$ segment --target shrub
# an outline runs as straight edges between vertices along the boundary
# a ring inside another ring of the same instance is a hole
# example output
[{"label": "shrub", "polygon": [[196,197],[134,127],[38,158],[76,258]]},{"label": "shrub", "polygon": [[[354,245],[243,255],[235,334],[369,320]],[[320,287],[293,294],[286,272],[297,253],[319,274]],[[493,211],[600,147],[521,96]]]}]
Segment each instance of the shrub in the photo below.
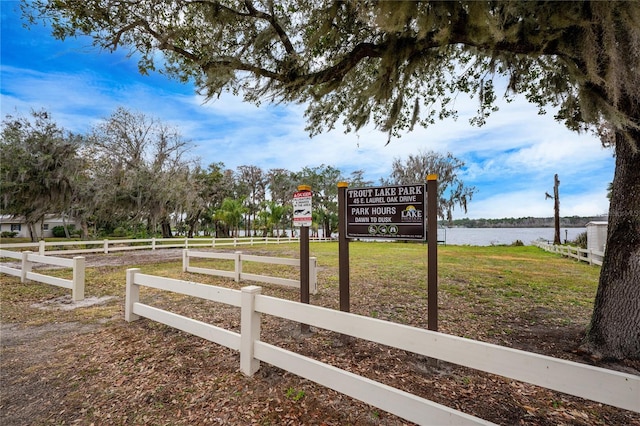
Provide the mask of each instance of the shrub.
[{"label": "shrub", "polygon": [[112,233],[112,236],[117,237],[126,237],[127,235],[127,231],[124,227],[120,226],[121,227],[117,227]]},{"label": "shrub", "polygon": [[[65,238],[66,236],[64,228],[64,226],[53,226],[52,231],[53,237],[60,238]],[[80,232],[75,230],[75,225],[69,225],[68,224],[67,229],[69,233],[69,237]]]},{"label": "shrub", "polygon": [[53,237],[60,238],[65,237],[65,233],[64,228],[63,226],[54,226],[51,231],[52,231],[52,233]]},{"label": "shrub", "polygon": [[18,234],[17,232],[13,231],[2,231],[0,235],[0,237],[5,238],[13,238],[17,236]]},{"label": "shrub", "polygon": [[518,239],[514,241],[511,245],[512,246],[524,246],[525,244],[520,240]]},{"label": "shrub", "polygon": [[587,232],[581,232],[583,233],[578,234],[575,239],[572,243],[573,244],[581,248],[586,249],[587,247]]}]

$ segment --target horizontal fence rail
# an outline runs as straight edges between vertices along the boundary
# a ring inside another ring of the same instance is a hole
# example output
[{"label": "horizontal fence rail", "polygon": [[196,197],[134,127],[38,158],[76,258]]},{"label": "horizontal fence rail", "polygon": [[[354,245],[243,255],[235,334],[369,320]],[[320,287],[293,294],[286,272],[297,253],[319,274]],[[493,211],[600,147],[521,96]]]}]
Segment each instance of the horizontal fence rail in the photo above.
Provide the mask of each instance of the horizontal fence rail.
[{"label": "horizontal fence rail", "polygon": [[235,350],[240,350],[240,334],[231,331],[183,316],[138,303],[139,297],[139,287],[144,286],[161,290],[169,291],[235,306],[240,307],[241,291],[191,282],[140,274],[138,269],[127,269],[126,288],[125,321],[135,321],[141,316],[170,326]]},{"label": "horizontal fence rail", "polygon": [[[252,262],[272,264],[287,265],[300,268],[300,259],[281,258],[265,256],[249,255],[238,251],[234,253],[210,252],[204,252],[185,249],[183,252],[183,272],[188,272],[227,277],[233,279],[237,282],[243,280],[267,283],[297,288],[300,288],[300,280],[247,273],[243,271],[243,262]],[[208,268],[196,267],[190,265],[190,259],[194,258],[229,260],[234,260],[234,271]],[[312,294],[317,294],[318,290],[317,279],[317,257],[309,257],[309,289]]]},{"label": "horizontal fence rail", "polygon": [[[21,261],[21,269],[13,268],[4,265],[0,265],[0,272],[10,275],[21,277],[21,282],[24,283],[30,280],[65,288],[72,290],[72,300],[77,301],[84,300],[85,278],[85,257],[74,257],[72,259],[38,255],[28,251],[18,252],[0,249],[0,257],[5,258],[17,259]],[[40,263],[68,268],[72,268],[72,279],[65,279],[32,272],[33,263]]]},{"label": "horizontal fence rail", "polygon": [[[122,251],[169,248],[222,247],[236,247],[245,245],[268,244],[280,244],[300,241],[297,237],[238,237],[236,238],[165,238],[137,239],[121,239],[86,241],[43,241],[32,243],[18,243],[0,244],[0,249],[21,249],[26,248],[37,249],[40,255],[95,253],[106,253]],[[322,242],[331,241],[331,238],[312,238],[311,242]],[[69,247],[61,249],[59,247]]]},{"label": "horizontal fence rail", "polygon": [[[240,351],[240,370],[251,377],[258,370],[262,361],[323,385],[418,424],[491,424],[486,421],[400,390],[267,343],[260,340],[261,314],[271,315],[382,344],[428,357],[434,358],[629,410],[640,413],[640,376],[614,371],[495,345],[330,309],[261,295],[261,288],[257,286],[244,287],[241,291],[140,274],[138,269],[129,269],[127,273],[127,293],[124,319],[130,322],[143,316]],[[241,307],[241,335],[221,328],[139,303],[139,286],[147,286]]]},{"label": "horizontal fence rail", "polygon": [[[18,252],[0,249],[0,258],[9,258],[18,260],[22,261],[23,256],[22,252]],[[22,275],[22,269],[12,268],[4,265],[0,265],[0,272],[10,275],[21,277]]]},{"label": "horizontal fence rail", "polygon": [[604,252],[597,251],[592,249],[585,249],[578,247],[563,245],[557,245],[551,244],[545,241],[541,241],[533,241],[532,244],[548,252],[560,254],[566,257],[572,258],[589,263],[588,264],[601,266],[604,258]]}]

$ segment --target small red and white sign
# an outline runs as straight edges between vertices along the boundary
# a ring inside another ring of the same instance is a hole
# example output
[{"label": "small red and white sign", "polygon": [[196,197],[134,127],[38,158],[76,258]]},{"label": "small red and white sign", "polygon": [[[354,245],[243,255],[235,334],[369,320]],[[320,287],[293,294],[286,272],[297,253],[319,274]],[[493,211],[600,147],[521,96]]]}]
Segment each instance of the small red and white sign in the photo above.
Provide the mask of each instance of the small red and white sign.
[{"label": "small red and white sign", "polygon": [[295,227],[303,227],[301,226],[309,227],[312,223],[312,191],[301,191],[295,192],[293,198],[293,219]]}]

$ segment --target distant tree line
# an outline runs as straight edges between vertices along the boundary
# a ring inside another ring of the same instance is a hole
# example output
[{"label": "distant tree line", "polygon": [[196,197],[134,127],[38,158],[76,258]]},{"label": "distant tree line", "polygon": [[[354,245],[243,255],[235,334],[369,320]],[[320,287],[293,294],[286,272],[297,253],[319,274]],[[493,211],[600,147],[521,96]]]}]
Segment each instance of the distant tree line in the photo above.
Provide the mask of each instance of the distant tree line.
[{"label": "distant tree line", "polygon": [[[372,186],[373,182],[364,179],[364,170],[357,170],[347,175],[331,165],[304,167],[298,171],[276,168],[266,170],[254,165],[240,165],[233,171],[219,161],[204,166],[188,155],[193,146],[174,128],[144,114],[118,108],[111,116],[101,121],[86,135],[72,134],[59,127],[47,111],[32,111],[29,117],[7,115],[2,124],[0,147],[0,213],[24,218],[34,241],[45,214],[55,214],[78,221],[82,238],[113,236],[145,237],[158,236],[168,238],[178,234],[190,237],[201,235],[221,237],[244,235],[277,236],[292,228],[292,197],[299,184],[311,185],[313,193],[313,218],[312,235],[330,236],[338,228],[337,183],[346,180],[350,187]],[[455,204],[465,209],[476,188],[466,188],[458,174],[465,164],[450,154],[442,155],[432,152],[422,152],[404,161],[395,158],[389,178],[379,180],[381,185],[422,183],[427,173],[436,173],[444,177],[439,184],[440,217],[450,217]],[[65,225],[65,232],[68,237],[70,226]]]},{"label": "distant tree line", "polygon": [[[479,219],[470,219],[466,218],[449,221],[441,221],[440,224],[446,226],[450,226],[470,228],[534,228],[538,227],[543,228],[547,227],[551,228],[554,227],[554,217],[519,217],[521,218]],[[560,227],[584,227],[589,221],[601,221],[607,219],[600,216],[572,216],[568,217],[560,217]]]}]

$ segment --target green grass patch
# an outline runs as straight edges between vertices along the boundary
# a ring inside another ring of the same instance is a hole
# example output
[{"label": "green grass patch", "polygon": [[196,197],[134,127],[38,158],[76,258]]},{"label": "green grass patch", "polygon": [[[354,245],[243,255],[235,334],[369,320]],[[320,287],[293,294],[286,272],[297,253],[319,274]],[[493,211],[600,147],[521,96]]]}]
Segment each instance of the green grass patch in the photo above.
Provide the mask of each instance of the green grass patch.
[{"label": "green grass patch", "polygon": [[[553,325],[586,324],[590,315],[596,291],[600,268],[557,256],[529,246],[520,247],[502,246],[483,247],[467,246],[439,246],[438,250],[439,302],[442,331],[463,335],[479,335],[471,329],[482,323],[492,323],[498,328],[506,322],[517,320],[535,324],[546,321]],[[427,284],[427,246],[422,244],[397,242],[393,243],[351,242],[350,250],[351,312],[426,328]],[[17,278],[4,275],[0,276],[1,322],[37,324],[54,321],[87,321],[121,319],[124,308],[126,268],[139,267],[143,273],[239,289],[252,282],[236,283],[231,279],[200,274],[183,273],[181,261],[87,268],[85,297],[117,296],[103,305],[66,311],[44,311],[31,305],[71,293],[69,290],[34,282],[21,284]],[[310,254],[318,259],[319,294],[311,296],[312,304],[338,309],[339,304],[338,261],[338,244],[332,243],[311,243]],[[244,246],[240,249],[243,253],[292,258],[299,258],[299,245],[293,244]],[[245,272],[298,279],[298,268],[287,266],[246,262],[243,266]],[[187,303],[185,296],[145,290],[146,297],[169,306],[200,306],[203,302],[190,299]],[[292,288],[263,284],[263,294],[299,301],[299,290]],[[223,260],[193,259],[192,265],[233,271],[233,262]],[[42,273],[68,277],[69,270],[47,270]]]}]

